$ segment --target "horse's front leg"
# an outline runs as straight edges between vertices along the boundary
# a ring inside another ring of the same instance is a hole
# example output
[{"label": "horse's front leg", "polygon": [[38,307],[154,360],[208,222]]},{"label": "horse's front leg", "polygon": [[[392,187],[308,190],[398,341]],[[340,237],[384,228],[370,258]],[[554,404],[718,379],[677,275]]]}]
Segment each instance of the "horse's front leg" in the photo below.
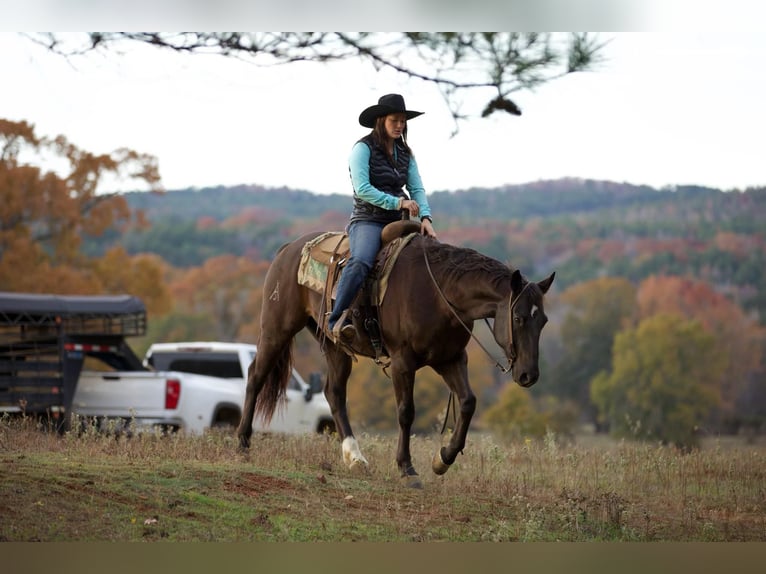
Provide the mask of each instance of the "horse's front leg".
[{"label": "horse's front leg", "polygon": [[461,357],[456,361],[447,365],[442,365],[434,368],[444,379],[451,391],[455,393],[459,406],[459,414],[455,430],[448,444],[437,451],[432,462],[432,470],[439,475],[444,474],[454,462],[458,454],[463,450],[471,420],[476,408],[476,399],[469,385],[467,370],[467,355],[464,350]]},{"label": "horse's front leg", "polygon": [[412,464],[410,446],[410,436],[415,414],[414,401],[414,389],[415,369],[407,366],[400,360],[393,360],[392,365],[392,377],[397,405],[397,409],[399,429],[399,437],[397,449],[396,460],[402,479],[407,486],[413,488],[423,488],[419,477]]}]

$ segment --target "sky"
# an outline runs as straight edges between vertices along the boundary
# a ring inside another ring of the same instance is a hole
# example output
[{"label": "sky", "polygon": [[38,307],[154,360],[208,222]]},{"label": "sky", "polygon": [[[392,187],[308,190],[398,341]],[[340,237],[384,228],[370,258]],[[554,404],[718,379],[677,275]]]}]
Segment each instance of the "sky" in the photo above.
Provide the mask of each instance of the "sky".
[{"label": "sky", "polygon": [[[0,63],[4,78],[0,101],[0,118],[33,123],[38,136],[64,135],[80,149],[105,154],[123,147],[157,156],[165,189],[247,184],[308,190],[313,192],[351,194],[346,160],[353,143],[368,131],[358,125],[358,114],[387,92],[403,93],[408,107],[426,113],[410,122],[409,136],[427,192],[501,186],[568,177],[615,181],[660,188],[679,185],[699,185],[728,190],[766,185],[763,138],[766,131],[766,35],[759,31],[661,31],[600,33],[599,37],[610,42],[602,53],[606,60],[593,71],[568,75],[532,92],[519,92],[512,98],[524,110],[521,117],[499,114],[460,122],[458,134],[447,107],[435,86],[356,62],[327,65],[304,63],[270,69],[218,56],[178,55],[139,45],[113,53],[66,60],[47,51],[16,32],[0,32]],[[116,189],[143,189],[136,182],[108,182]]]}]

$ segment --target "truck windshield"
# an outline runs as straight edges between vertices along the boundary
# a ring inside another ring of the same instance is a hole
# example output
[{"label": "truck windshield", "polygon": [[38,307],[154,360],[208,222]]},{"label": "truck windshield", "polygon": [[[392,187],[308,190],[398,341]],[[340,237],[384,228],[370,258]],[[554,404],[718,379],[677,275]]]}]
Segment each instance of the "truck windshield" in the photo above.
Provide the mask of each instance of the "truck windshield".
[{"label": "truck windshield", "polygon": [[234,353],[220,352],[196,352],[192,354],[188,353],[159,352],[152,355],[151,360],[154,369],[162,371],[178,371],[222,378],[233,378],[240,379],[244,378],[238,355]]}]

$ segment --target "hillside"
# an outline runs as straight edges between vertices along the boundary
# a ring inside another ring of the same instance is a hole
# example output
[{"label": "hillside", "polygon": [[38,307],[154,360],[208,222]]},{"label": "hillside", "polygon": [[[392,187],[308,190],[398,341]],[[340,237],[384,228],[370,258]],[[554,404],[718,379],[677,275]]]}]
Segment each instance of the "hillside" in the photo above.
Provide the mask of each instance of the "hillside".
[{"label": "hillside", "polygon": [[[563,179],[496,188],[433,192],[429,197],[441,240],[471,247],[522,268],[528,275],[537,276],[555,268],[559,288],[604,275],[623,276],[637,282],[652,274],[686,275],[706,280],[736,299],[746,310],[757,311],[762,322],[766,316],[766,227],[766,187],[733,192],[693,186],[658,190],[651,187],[591,180]],[[244,186],[174,190],[163,194],[129,193],[125,195],[131,208],[143,210],[152,228],[87,239],[86,248],[90,254],[101,253],[119,241],[129,253],[155,253],[176,267],[198,266],[211,257],[226,254],[242,255],[255,260],[269,260],[280,245],[306,231],[344,228],[351,205],[351,195],[319,195],[308,191]]]}]

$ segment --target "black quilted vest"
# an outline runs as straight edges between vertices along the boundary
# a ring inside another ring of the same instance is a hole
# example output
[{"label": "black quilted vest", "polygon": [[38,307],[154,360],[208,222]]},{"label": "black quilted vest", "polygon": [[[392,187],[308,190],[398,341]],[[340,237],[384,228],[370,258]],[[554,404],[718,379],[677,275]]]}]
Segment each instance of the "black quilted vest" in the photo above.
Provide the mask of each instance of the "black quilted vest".
[{"label": "black quilted vest", "polygon": [[[403,189],[406,184],[410,159],[410,153],[399,141],[395,141],[396,151],[396,165],[391,164],[383,148],[374,143],[371,133],[359,140],[370,148],[369,172],[371,184],[379,190],[395,197],[409,198]],[[350,219],[351,222],[361,220],[388,223],[395,221],[401,218],[399,210],[389,210],[381,208],[361,199],[354,195],[354,205]]]}]

